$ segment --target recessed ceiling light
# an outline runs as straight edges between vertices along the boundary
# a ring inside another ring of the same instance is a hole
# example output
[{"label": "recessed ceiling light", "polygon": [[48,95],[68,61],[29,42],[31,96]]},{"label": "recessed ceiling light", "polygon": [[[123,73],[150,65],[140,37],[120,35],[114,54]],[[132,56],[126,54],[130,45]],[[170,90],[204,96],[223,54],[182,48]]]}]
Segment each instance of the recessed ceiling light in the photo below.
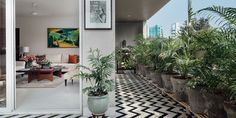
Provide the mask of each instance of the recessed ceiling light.
[{"label": "recessed ceiling light", "polygon": [[32,15],[37,16],[39,14],[36,12],[32,12]]}]

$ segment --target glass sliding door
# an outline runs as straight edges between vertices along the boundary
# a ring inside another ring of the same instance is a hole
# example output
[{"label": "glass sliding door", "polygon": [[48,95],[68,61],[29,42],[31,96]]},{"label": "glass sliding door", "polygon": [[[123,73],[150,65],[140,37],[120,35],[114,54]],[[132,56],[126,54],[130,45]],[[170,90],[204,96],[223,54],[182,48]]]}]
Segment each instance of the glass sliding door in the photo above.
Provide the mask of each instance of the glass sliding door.
[{"label": "glass sliding door", "polygon": [[6,106],[6,22],[5,18],[6,20],[6,15],[5,15],[6,13],[5,0],[0,0],[0,108],[5,108]]}]

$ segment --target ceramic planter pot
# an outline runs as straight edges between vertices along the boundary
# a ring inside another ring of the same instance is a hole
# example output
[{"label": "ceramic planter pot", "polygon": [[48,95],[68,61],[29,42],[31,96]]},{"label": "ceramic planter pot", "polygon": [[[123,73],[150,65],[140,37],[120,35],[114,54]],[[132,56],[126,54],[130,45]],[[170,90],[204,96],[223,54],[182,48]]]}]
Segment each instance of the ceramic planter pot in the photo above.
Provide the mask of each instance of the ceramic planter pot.
[{"label": "ceramic planter pot", "polygon": [[174,74],[162,73],[161,76],[163,84],[163,89],[164,87],[165,91],[170,93],[173,92],[173,87],[171,81],[171,77],[176,75],[178,74]]},{"label": "ceramic planter pot", "polygon": [[224,101],[225,97],[224,96],[220,94],[216,94],[205,92],[203,92],[203,96],[205,100],[205,106],[207,110],[208,118],[227,118],[227,115],[224,109]]},{"label": "ceramic planter pot", "polygon": [[180,77],[182,76],[171,76],[171,81],[173,88],[174,95],[176,99],[176,100],[181,101],[187,101],[188,97],[187,99],[186,86],[186,85],[189,79],[183,78]]},{"label": "ceramic planter pot", "polygon": [[163,88],[162,80],[161,77],[161,73],[159,73],[154,71],[150,73],[150,77],[153,83],[157,84],[159,86],[157,87]]},{"label": "ceramic planter pot", "polygon": [[88,96],[88,100],[87,103],[88,101],[88,106],[89,110],[94,114],[92,115],[104,115],[108,108],[108,104],[109,100],[108,95],[103,95],[105,96]]},{"label": "ceramic planter pot", "polygon": [[203,114],[204,114],[205,110],[206,110],[205,105],[205,100],[202,95],[201,90],[196,88],[197,89],[193,89],[189,88],[188,90],[187,88],[188,98],[189,104],[192,111],[196,113]]},{"label": "ceramic planter pot", "polygon": [[236,107],[235,102],[227,102],[229,101],[226,102],[225,100],[224,104],[224,108],[227,114],[227,118],[235,118],[236,116]]}]

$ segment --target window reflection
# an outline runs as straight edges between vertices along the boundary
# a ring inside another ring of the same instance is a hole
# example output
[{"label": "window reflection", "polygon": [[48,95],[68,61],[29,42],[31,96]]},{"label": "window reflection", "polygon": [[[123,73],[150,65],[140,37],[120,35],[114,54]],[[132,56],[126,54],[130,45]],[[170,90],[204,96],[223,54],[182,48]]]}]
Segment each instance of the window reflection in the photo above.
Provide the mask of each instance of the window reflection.
[{"label": "window reflection", "polygon": [[5,28],[5,0],[0,0],[0,107],[6,107],[6,45]]}]

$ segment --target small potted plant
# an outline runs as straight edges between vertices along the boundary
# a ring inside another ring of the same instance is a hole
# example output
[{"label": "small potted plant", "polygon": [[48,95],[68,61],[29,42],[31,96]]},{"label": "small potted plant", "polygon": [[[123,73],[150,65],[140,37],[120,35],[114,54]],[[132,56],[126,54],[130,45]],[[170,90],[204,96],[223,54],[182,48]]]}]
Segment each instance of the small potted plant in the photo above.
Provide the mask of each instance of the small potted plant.
[{"label": "small potted plant", "polygon": [[114,90],[114,81],[109,79],[110,76],[112,72],[112,70],[114,66],[113,62],[114,60],[114,55],[113,53],[105,56],[101,55],[100,51],[98,49],[94,50],[90,49],[90,54],[88,57],[89,62],[91,67],[87,67],[82,65],[77,66],[80,67],[83,69],[79,74],[75,75],[75,77],[80,77],[88,82],[90,82],[90,86],[83,89],[83,92],[87,94],[88,96],[88,107],[90,111],[91,111],[93,115],[104,115],[108,108],[108,101],[109,103],[108,93]]},{"label": "small potted plant", "polygon": [[45,59],[41,61],[40,64],[42,69],[49,69],[51,65],[51,62],[48,60]]}]

